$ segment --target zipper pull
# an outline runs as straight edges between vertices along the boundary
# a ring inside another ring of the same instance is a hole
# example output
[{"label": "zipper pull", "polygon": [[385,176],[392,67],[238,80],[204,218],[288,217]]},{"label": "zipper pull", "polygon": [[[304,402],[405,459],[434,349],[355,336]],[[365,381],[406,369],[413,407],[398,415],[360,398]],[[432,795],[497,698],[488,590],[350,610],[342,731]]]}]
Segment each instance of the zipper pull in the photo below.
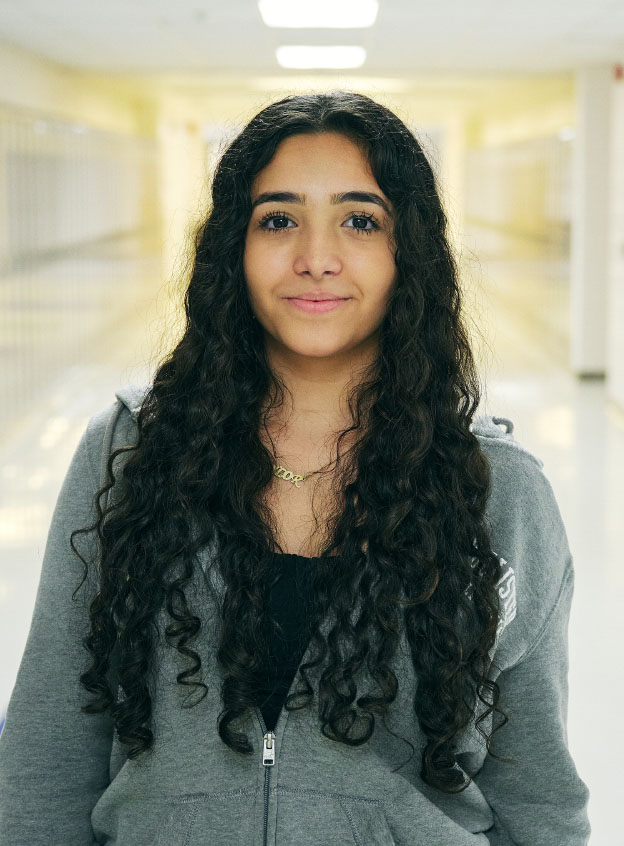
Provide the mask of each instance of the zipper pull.
[{"label": "zipper pull", "polygon": [[262,762],[264,766],[273,766],[275,762],[275,748],[274,743],[275,739],[275,735],[272,731],[268,731],[264,735],[263,758]]}]

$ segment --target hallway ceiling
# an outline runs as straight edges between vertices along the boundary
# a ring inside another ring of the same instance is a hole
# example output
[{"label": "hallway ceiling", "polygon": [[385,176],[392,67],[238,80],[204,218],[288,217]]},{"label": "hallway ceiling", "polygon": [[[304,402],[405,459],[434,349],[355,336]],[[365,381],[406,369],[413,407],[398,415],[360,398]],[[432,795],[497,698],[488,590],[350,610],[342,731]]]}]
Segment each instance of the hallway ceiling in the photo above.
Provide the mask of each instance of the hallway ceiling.
[{"label": "hallway ceiling", "polygon": [[483,0],[441,0],[426,3],[409,0],[381,0],[376,24],[369,29],[307,30],[267,28],[262,22],[255,0],[204,0],[108,0],[104,3],[63,0],[0,0],[0,37],[71,68],[122,73],[219,73],[247,76],[284,73],[275,59],[275,49],[281,45],[362,45],[368,53],[365,65],[351,74],[404,76],[414,72],[468,71],[473,72],[566,72],[580,65],[624,61],[624,2],[620,0]]}]

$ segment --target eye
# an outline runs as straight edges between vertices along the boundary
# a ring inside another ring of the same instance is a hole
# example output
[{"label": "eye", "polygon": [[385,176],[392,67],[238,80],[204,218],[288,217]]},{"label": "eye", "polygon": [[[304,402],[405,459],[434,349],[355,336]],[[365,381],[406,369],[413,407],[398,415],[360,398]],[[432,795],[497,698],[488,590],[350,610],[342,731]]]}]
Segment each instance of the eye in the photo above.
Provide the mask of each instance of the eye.
[{"label": "eye", "polygon": [[[368,214],[365,212],[352,213],[348,219],[358,221],[357,225],[347,228],[353,228],[358,233],[370,234],[374,231],[378,230],[381,228],[377,220],[373,214]],[[370,222],[371,226],[367,227]]]},{"label": "eye", "polygon": [[[279,232],[288,228],[288,221],[295,223],[291,219],[285,212],[277,211],[269,212],[262,217],[258,224],[260,228],[268,232]],[[268,226],[272,221],[277,223],[279,225]]]},{"label": "eye", "polygon": [[[274,233],[284,231],[293,227],[288,226],[289,222],[296,226],[295,222],[291,219],[287,213],[282,211],[270,211],[263,216],[258,223],[258,227],[264,231]],[[354,212],[350,214],[348,220],[355,220],[355,225],[346,227],[354,229],[358,233],[370,234],[374,231],[379,231],[381,227],[374,214],[370,214],[363,211],[358,213]]]}]

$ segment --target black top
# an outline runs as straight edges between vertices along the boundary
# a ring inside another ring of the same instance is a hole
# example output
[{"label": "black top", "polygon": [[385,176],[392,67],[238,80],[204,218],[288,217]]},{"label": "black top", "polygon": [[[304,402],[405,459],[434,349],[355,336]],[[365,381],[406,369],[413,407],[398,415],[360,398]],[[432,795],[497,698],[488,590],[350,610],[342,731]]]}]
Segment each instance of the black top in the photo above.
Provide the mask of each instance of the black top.
[{"label": "black top", "polygon": [[282,633],[276,632],[271,643],[271,661],[262,668],[262,680],[257,701],[268,730],[273,730],[293,680],[310,638],[306,605],[309,594],[312,569],[321,557],[308,557],[287,553],[274,553],[274,563],[281,575],[271,591],[269,601],[270,613],[283,629]]}]

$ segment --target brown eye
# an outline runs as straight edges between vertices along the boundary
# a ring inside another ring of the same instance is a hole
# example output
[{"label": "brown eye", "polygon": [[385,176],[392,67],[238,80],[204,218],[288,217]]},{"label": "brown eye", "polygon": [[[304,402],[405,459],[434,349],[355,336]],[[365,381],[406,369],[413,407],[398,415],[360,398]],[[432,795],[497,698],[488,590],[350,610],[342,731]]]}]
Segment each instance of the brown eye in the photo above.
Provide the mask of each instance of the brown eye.
[{"label": "brown eye", "polygon": [[[288,221],[293,222],[285,212],[269,212],[260,220],[258,226],[265,231],[270,232],[277,232],[288,229]],[[268,225],[272,223],[274,225]]]},{"label": "brown eye", "polygon": [[359,213],[353,213],[348,219],[357,221],[357,224],[349,228],[354,228],[358,233],[370,234],[374,231],[378,230],[381,228],[373,214],[367,214],[363,212]]}]

